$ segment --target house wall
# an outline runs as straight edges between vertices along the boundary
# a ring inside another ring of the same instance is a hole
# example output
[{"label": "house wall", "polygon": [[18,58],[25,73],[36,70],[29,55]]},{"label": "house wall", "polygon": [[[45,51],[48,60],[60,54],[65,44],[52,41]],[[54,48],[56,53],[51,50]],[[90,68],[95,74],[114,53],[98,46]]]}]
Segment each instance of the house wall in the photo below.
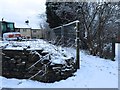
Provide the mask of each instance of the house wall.
[{"label": "house wall", "polygon": [[23,36],[32,38],[32,33],[31,28],[16,28],[15,30],[16,32],[20,32]]},{"label": "house wall", "polygon": [[20,31],[20,33],[24,36],[32,38],[31,28],[21,28]]},{"label": "house wall", "polygon": [[43,38],[43,31],[40,29],[32,29],[32,38],[34,38],[38,39]]},{"label": "house wall", "polygon": [[27,37],[28,36],[31,38],[36,38],[37,39],[44,38],[45,37],[44,33],[45,35],[44,30],[40,29],[36,29],[26,28],[15,28],[16,33],[17,32],[20,32],[22,35]]}]

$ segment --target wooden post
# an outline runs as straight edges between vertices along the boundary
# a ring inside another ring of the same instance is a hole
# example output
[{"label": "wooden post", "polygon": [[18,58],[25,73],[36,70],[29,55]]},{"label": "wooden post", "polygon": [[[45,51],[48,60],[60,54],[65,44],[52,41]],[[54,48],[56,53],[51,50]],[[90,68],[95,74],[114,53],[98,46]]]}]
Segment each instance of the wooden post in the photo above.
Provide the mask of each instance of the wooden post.
[{"label": "wooden post", "polygon": [[79,55],[80,57],[79,45],[80,47],[79,42],[79,22],[76,22],[76,69],[80,69],[80,62]]},{"label": "wooden post", "polygon": [[114,59],[115,57],[115,39],[113,37],[112,42],[112,60],[115,61]]}]

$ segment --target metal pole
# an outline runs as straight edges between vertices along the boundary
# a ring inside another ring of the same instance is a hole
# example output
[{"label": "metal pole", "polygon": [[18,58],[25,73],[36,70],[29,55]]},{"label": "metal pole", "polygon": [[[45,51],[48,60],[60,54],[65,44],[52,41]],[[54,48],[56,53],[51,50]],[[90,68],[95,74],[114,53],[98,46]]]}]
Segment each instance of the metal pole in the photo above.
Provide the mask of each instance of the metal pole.
[{"label": "metal pole", "polygon": [[64,26],[62,25],[61,30],[61,34],[62,42],[64,45]]},{"label": "metal pole", "polygon": [[80,53],[79,46],[80,48],[79,41],[79,24],[80,26],[79,22],[76,22],[76,69],[80,69],[80,58],[79,60]]}]

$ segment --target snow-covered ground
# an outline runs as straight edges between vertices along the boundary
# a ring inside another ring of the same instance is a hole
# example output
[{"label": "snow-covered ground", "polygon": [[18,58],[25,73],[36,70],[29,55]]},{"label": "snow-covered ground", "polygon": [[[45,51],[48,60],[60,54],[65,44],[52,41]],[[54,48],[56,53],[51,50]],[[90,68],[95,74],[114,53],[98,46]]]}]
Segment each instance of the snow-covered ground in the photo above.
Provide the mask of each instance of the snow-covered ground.
[{"label": "snow-covered ground", "polygon": [[[118,60],[120,60],[119,54],[117,53],[120,53],[120,47],[117,43],[116,45],[116,58],[115,56],[116,61],[114,61],[114,62],[108,59],[105,59],[107,60],[95,56],[87,55],[85,51],[80,51],[80,60],[81,60],[80,64],[80,68],[74,75],[74,76],[67,78],[69,79],[58,81],[60,82],[48,83],[43,83],[36,81],[23,79],[19,79],[11,78],[13,79],[8,79],[4,77],[0,76],[1,86],[0,84],[1,89],[2,87],[5,88],[118,88]],[[66,51],[66,55],[68,51],[70,53],[74,56],[75,52],[75,49],[69,48],[64,48]],[[23,83],[20,83],[21,82]]]}]

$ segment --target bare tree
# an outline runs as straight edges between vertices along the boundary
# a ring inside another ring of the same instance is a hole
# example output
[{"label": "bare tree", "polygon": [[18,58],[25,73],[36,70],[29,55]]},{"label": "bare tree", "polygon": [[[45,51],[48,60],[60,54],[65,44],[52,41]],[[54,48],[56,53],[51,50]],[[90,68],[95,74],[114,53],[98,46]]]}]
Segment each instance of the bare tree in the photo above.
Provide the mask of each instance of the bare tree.
[{"label": "bare tree", "polygon": [[[67,23],[75,20],[79,20],[80,22],[80,39],[85,45],[90,52],[90,54],[97,55],[103,57],[104,52],[106,47],[108,47],[108,45],[111,49],[111,47],[110,43],[112,42],[111,40],[112,38],[116,38],[119,28],[119,24],[120,6],[120,2],[85,2],[58,2],[52,3],[52,2],[47,4],[49,9],[54,12],[52,15],[56,14],[55,15],[57,18],[54,20],[58,20],[56,19],[59,18],[61,22],[59,22],[59,24],[54,23],[57,25],[53,25],[54,26]],[[52,27],[52,25],[53,23],[49,23]],[[47,17],[48,15],[50,17],[48,13]],[[52,18],[54,19],[53,16]],[[108,51],[110,51],[109,49]]]},{"label": "bare tree", "polygon": [[51,30],[48,23],[46,21],[46,14],[39,14],[39,20],[40,18],[39,27],[41,28],[42,32],[43,38],[48,39],[50,36],[50,30]]}]

